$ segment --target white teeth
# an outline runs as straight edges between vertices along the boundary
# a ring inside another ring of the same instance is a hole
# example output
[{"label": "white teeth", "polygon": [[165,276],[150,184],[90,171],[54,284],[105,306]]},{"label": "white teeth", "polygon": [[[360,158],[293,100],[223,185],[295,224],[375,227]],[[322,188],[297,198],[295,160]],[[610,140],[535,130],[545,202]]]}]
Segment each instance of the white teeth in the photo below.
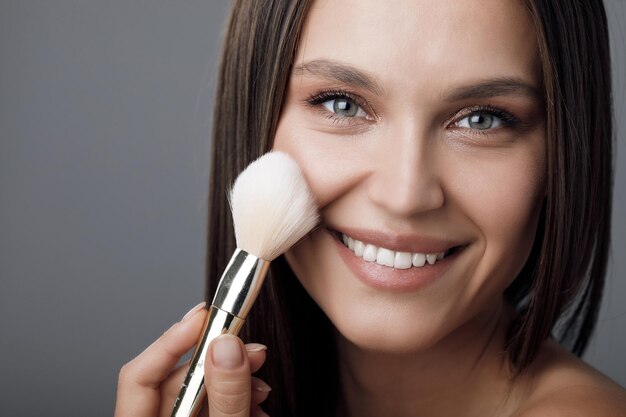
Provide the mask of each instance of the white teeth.
[{"label": "white teeth", "polygon": [[376,246],[369,244],[368,243],[365,247],[363,254],[363,259],[370,262],[375,262],[377,257],[378,249]]},{"label": "white teeth", "polygon": [[412,262],[413,266],[417,267],[421,267],[424,266],[426,260],[426,256],[425,254],[415,253],[412,257]]},{"label": "white teeth", "polygon": [[375,262],[381,265],[398,269],[407,269],[412,267],[422,267],[427,263],[431,265],[444,258],[444,252],[426,254],[420,253],[398,252],[384,248],[380,248],[374,245],[365,243],[342,234],[342,240],[345,246],[351,250],[358,256],[369,262]]},{"label": "white teeth", "polygon": [[354,247],[353,249],[356,256],[362,257],[364,252],[365,246],[365,244],[364,243],[360,241],[354,240]]},{"label": "white teeth", "polygon": [[411,267],[412,265],[412,259],[411,253],[405,252],[396,252],[395,258],[394,261],[394,268],[401,269],[407,269]]},{"label": "white teeth", "polygon": [[392,267],[394,266],[395,252],[384,248],[379,248],[378,251],[377,255],[376,260],[377,263],[382,265]]}]

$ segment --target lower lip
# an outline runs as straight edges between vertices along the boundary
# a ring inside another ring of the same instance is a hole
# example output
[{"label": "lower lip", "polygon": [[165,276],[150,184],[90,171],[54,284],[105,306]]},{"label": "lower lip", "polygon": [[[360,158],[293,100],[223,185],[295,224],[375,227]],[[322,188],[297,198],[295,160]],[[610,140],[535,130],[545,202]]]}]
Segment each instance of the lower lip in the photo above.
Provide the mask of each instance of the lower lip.
[{"label": "lower lip", "polygon": [[380,265],[374,262],[365,261],[362,257],[356,256],[353,251],[346,247],[333,233],[329,231],[332,239],[337,246],[340,256],[352,272],[365,284],[376,289],[397,292],[408,292],[415,291],[424,287],[443,276],[453,263],[460,251],[438,261],[432,265],[427,264],[422,267],[413,267],[406,269],[398,269]]}]

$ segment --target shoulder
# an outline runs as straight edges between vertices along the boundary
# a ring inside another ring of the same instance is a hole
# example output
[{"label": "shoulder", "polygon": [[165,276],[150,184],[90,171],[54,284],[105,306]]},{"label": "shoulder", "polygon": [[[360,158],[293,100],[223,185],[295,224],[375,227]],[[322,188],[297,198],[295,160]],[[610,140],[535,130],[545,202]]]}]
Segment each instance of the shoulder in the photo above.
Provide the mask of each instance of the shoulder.
[{"label": "shoulder", "polygon": [[623,393],[607,387],[603,387],[595,385],[573,385],[547,394],[542,398],[528,405],[513,416],[516,417],[626,417],[626,398]]},{"label": "shoulder", "polygon": [[553,342],[548,342],[533,366],[533,384],[535,388],[524,404],[513,417],[626,417],[626,391],[620,386]]}]

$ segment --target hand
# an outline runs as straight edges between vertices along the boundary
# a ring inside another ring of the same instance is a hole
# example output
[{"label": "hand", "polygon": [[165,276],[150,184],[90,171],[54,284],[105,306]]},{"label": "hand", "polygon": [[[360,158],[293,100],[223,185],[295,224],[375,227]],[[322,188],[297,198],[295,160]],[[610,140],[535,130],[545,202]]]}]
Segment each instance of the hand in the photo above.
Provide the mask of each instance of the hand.
[{"label": "hand", "polygon": [[[170,417],[174,403],[188,368],[188,363],[174,369],[180,359],[196,342],[208,311],[200,305],[191,311],[179,322],[175,324],[141,354],[122,367],[119,375],[115,417]],[[210,342],[205,363],[205,387],[207,391],[208,407],[204,407],[199,416],[220,417],[260,417],[267,416],[258,405],[267,398],[270,389],[268,385],[261,380],[250,375],[262,367],[266,357],[265,346],[255,343],[244,345],[239,338],[229,335],[223,335]]]}]

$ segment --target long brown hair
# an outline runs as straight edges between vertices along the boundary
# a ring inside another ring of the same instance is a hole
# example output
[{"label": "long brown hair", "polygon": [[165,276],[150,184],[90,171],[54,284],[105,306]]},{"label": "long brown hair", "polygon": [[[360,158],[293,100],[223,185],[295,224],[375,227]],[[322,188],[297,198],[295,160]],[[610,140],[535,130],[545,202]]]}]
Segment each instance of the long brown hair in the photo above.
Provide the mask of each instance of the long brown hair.
[{"label": "long brown hair", "polygon": [[[533,360],[541,344],[551,333],[578,355],[583,353],[595,325],[603,288],[609,245],[612,191],[612,107],[607,22],[602,1],[568,2],[557,0],[525,0],[535,24],[542,65],[546,113],[547,189],[533,249],[521,273],[504,294],[521,314],[509,332],[508,351],[512,367],[520,372]],[[209,200],[206,298],[210,301],[220,276],[235,246],[226,191],[237,175],[253,160],[271,148],[302,28],[311,0],[239,0],[234,2],[226,34],[214,109],[211,178]],[[282,257],[274,262],[264,288],[244,328],[242,339],[268,344],[268,363],[261,372],[273,389],[266,406],[273,416],[333,415],[340,392],[332,325],[304,290]]]},{"label": "long brown hair", "polygon": [[608,27],[602,0],[577,1],[535,0],[526,2],[534,22],[542,65],[546,115],[547,190],[534,248],[522,272],[506,293],[520,311],[520,318],[511,329],[508,348],[513,365],[520,371],[531,362],[543,340],[551,334],[577,355],[582,355],[594,329],[602,296],[610,243],[613,173],[613,130]]}]

